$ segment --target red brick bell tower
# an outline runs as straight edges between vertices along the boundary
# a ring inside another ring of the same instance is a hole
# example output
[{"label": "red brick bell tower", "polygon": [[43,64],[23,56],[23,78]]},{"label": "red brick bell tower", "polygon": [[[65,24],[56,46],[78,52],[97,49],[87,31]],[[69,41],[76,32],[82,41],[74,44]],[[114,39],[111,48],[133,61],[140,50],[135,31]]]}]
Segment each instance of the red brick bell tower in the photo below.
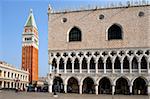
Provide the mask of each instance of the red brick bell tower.
[{"label": "red brick bell tower", "polygon": [[29,71],[29,83],[30,83],[34,84],[37,80],[38,82],[38,50],[39,42],[38,31],[35,21],[32,9],[31,8],[28,18],[24,27],[24,30],[22,36],[22,69],[28,71]]}]

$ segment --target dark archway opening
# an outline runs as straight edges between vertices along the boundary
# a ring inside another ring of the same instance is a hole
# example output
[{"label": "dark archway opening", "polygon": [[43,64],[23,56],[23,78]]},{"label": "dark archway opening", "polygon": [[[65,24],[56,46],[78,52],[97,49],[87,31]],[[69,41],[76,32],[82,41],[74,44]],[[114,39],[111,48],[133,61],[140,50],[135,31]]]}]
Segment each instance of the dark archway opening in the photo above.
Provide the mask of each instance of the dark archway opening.
[{"label": "dark archway opening", "polygon": [[121,94],[126,95],[130,93],[129,88],[129,86],[127,80],[123,78],[120,78],[116,81],[115,94]]},{"label": "dark archway opening", "polygon": [[60,93],[64,92],[64,88],[63,81],[60,77],[55,77],[55,79],[53,81],[52,91],[55,92],[60,92]]},{"label": "dark archway opening", "polygon": [[94,94],[95,93],[95,89],[94,82],[91,78],[88,77],[84,79],[83,84],[83,88],[82,89],[83,93]]},{"label": "dark archway opening", "polygon": [[99,88],[97,89],[99,89],[98,93],[101,94],[111,94],[112,92],[112,88],[110,80],[107,78],[106,77],[102,78],[99,82]]},{"label": "dark archway opening", "polygon": [[73,77],[72,77],[68,80],[67,91],[69,93],[79,93],[79,88],[78,81]]},{"label": "dark archway opening", "polygon": [[134,95],[138,95],[136,94],[142,95],[146,95],[147,93],[147,86],[145,80],[143,78],[139,77],[140,78],[136,78],[133,83],[133,89],[132,87],[133,90],[132,91]]}]

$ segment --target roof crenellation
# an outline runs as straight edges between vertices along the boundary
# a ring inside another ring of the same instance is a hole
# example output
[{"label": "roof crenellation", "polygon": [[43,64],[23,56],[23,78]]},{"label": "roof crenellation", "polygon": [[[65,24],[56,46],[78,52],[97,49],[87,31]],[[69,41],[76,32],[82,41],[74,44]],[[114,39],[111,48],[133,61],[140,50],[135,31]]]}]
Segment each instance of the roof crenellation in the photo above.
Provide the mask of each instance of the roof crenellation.
[{"label": "roof crenellation", "polygon": [[136,2],[138,1],[134,2],[132,1],[128,1],[125,3],[124,4],[120,2],[118,3],[108,3],[107,5],[103,6],[96,6],[92,7],[88,6],[88,8],[84,7],[86,8],[81,7],[83,8],[73,9],[65,10],[67,9],[56,11],[51,8],[51,12],[49,13],[54,14],[62,14],[75,12],[90,11],[100,10],[111,9],[116,9],[123,8],[134,7],[149,6],[150,6],[149,1],[143,0],[141,1]]}]

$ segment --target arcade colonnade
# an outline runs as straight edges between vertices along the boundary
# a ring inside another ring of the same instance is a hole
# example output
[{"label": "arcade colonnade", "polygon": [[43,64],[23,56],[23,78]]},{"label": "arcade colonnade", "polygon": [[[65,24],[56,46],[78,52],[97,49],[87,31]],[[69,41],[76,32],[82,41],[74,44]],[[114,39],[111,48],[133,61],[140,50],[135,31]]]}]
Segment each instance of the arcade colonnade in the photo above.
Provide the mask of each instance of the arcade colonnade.
[{"label": "arcade colonnade", "polygon": [[[114,79],[113,79],[110,77],[105,76],[103,77],[94,77],[86,76],[81,78],[79,77],[75,77],[71,76],[67,78],[62,78],[59,76],[55,76],[54,80],[49,83],[49,92],[51,93],[55,91],[65,93],[71,93],[88,94],[113,94],[111,95],[117,94],[130,95],[128,94],[139,95],[145,95],[150,94],[150,84],[146,77],[140,76],[138,76],[134,78],[127,77],[125,76],[121,76]],[[56,90],[54,90],[54,85],[57,85],[57,83],[59,88],[56,88]]]},{"label": "arcade colonnade", "polygon": [[[76,92],[81,94],[84,93],[89,93],[104,94],[102,93],[112,94],[116,93],[117,94],[148,94],[149,92],[149,76],[150,72],[149,59],[150,61],[149,55],[150,53],[148,48],[138,48],[134,49],[129,48],[131,49],[113,49],[87,50],[65,51],[49,51],[49,64],[51,68],[50,67],[49,80],[49,90],[51,93],[53,88],[54,89],[53,85],[64,86],[60,88],[55,87],[57,88],[55,89],[60,89],[64,92]],[[58,79],[59,77],[59,79],[58,83],[56,83]],[[141,85],[140,89],[137,87]],[[71,80],[68,78],[73,77]]]}]

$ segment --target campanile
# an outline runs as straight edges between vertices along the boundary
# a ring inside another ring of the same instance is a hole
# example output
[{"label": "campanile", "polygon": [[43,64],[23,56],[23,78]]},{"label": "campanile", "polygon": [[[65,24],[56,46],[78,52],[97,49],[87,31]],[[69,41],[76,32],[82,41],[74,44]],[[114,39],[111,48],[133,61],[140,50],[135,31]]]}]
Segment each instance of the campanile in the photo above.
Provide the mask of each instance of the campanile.
[{"label": "campanile", "polygon": [[28,71],[29,71],[29,83],[33,83],[32,84],[36,82],[38,79],[38,48],[39,44],[38,29],[36,25],[35,20],[32,9],[31,9],[27,20],[25,24],[24,29],[22,36],[22,69]]}]

